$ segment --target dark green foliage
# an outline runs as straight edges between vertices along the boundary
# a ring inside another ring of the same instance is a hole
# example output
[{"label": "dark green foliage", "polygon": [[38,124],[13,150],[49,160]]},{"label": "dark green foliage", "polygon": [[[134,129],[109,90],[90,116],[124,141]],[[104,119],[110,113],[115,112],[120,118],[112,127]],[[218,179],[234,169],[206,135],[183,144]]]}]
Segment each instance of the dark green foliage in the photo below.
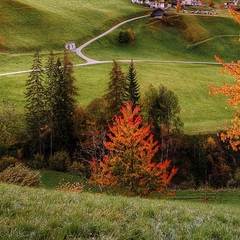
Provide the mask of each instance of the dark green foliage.
[{"label": "dark green foliage", "polygon": [[45,115],[45,94],[43,84],[43,78],[44,80],[42,65],[42,61],[40,57],[38,50],[34,55],[33,65],[32,66],[32,70],[26,83],[26,91],[25,95],[26,101],[26,118],[28,133],[32,142],[33,148],[38,150],[37,151],[41,154],[43,150],[43,146],[41,134],[41,129],[45,126],[46,122]]},{"label": "dark green foliage", "polygon": [[148,111],[147,109],[149,121],[153,123],[154,124],[156,128],[160,128],[161,124],[164,124],[170,127],[172,123],[176,131],[181,129],[182,125],[180,123],[179,125],[175,124],[175,123],[179,122],[179,118],[180,108],[177,95],[172,91],[167,89],[164,85],[160,85],[158,91],[151,86],[146,94],[145,98],[147,106],[148,106]]},{"label": "dark green foliage", "polygon": [[73,122],[73,116],[76,106],[76,101],[74,97],[77,95],[77,89],[74,84],[76,79],[73,76],[73,67],[69,59],[66,50],[64,54],[63,66],[58,58],[56,65],[55,82],[55,88],[53,105],[52,109],[53,119],[53,140],[54,150],[58,151],[62,150],[71,151],[74,146],[73,127],[74,123]]},{"label": "dark green foliage", "polygon": [[160,145],[160,157],[161,161],[170,157],[175,154],[181,143],[181,139],[180,136],[182,132],[183,124],[179,116],[180,112],[180,108],[177,95],[173,91],[169,90],[164,86],[160,84],[158,91],[151,85],[149,89],[145,94],[143,102],[143,109],[146,119],[151,126],[155,137],[158,141]]},{"label": "dark green foliage", "polygon": [[131,61],[128,71],[126,79],[126,87],[125,100],[126,102],[130,101],[133,105],[133,109],[139,102],[140,95],[139,90],[139,86],[138,81],[136,76],[136,72],[133,61]]},{"label": "dark green foliage", "polygon": [[50,156],[52,156],[53,150],[53,131],[54,119],[53,112],[54,100],[55,96],[56,86],[55,82],[58,70],[58,67],[56,63],[55,62],[53,53],[51,52],[49,56],[48,63],[47,61],[46,68],[46,73],[45,71],[46,77],[45,83],[46,107],[46,117],[48,125],[48,127],[46,130],[48,131],[49,139]]},{"label": "dark green foliage", "polygon": [[118,39],[119,43],[125,44],[129,44],[133,42],[134,40],[134,35],[132,29],[127,29],[129,30],[121,31],[119,32]]},{"label": "dark green foliage", "polygon": [[126,80],[119,64],[114,60],[113,61],[113,67],[110,73],[110,82],[108,83],[108,87],[107,92],[104,96],[104,100],[106,101],[106,116],[108,121],[112,119],[115,115],[119,114],[121,108],[124,103],[124,98],[126,90]]},{"label": "dark green foliage", "polygon": [[25,132],[23,116],[20,113],[16,108],[15,106],[11,104],[7,101],[3,101],[0,105],[0,143],[2,146],[11,146],[21,141]]},{"label": "dark green foliage", "polygon": [[64,151],[54,152],[53,156],[50,156],[49,161],[49,165],[50,169],[58,171],[66,171],[70,162],[70,158],[68,153]]},{"label": "dark green foliage", "polygon": [[35,55],[31,74],[27,82],[27,90],[26,97],[27,103],[26,107],[27,113],[27,125],[29,130],[30,140],[28,143],[32,153],[38,153],[41,155],[51,155],[56,151],[64,150],[72,152],[74,148],[73,125],[73,115],[76,105],[76,101],[74,98],[77,94],[77,90],[74,85],[75,79],[73,76],[73,67],[69,59],[66,50],[64,53],[63,64],[59,58],[55,63],[54,55],[50,53],[45,72],[43,72],[41,65],[41,61],[38,51]]},{"label": "dark green foliage", "polygon": [[96,125],[101,126],[106,126],[106,107],[105,102],[103,98],[95,98],[90,102],[86,108],[86,112],[88,120],[95,123]]}]

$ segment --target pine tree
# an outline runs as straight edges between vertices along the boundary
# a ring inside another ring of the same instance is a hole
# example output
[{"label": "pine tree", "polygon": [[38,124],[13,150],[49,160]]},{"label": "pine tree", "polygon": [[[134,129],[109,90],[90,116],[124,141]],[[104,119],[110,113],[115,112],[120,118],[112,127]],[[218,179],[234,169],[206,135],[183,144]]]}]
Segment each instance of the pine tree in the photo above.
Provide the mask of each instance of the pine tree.
[{"label": "pine tree", "polygon": [[139,90],[139,86],[136,75],[136,72],[133,61],[131,61],[128,71],[128,73],[126,79],[126,85],[125,100],[126,102],[130,101],[132,103],[133,107],[134,108],[138,103],[140,96]]},{"label": "pine tree", "polygon": [[52,156],[53,152],[53,126],[54,122],[53,109],[55,94],[55,89],[56,66],[54,56],[52,52],[51,52],[49,56],[48,63],[47,61],[46,68],[46,72],[45,70],[46,76],[45,85],[45,89],[46,103],[45,101],[46,109],[46,116],[47,122],[46,133],[49,133],[49,138],[50,156]]},{"label": "pine tree", "polygon": [[108,84],[108,88],[107,92],[104,96],[104,100],[106,101],[106,115],[108,120],[111,120],[114,116],[115,115],[119,113],[121,108],[124,103],[124,98],[126,90],[126,80],[119,64],[114,60],[113,61],[113,67],[110,73],[110,81]]},{"label": "pine tree", "polygon": [[26,99],[26,118],[28,133],[30,137],[33,148],[32,150],[42,154],[43,148],[42,140],[42,136],[41,132],[44,127],[46,122],[45,115],[45,97],[43,83],[44,76],[43,75],[42,62],[38,50],[34,55],[33,65],[32,66],[32,70],[26,83],[26,91],[25,95]]},{"label": "pine tree", "polygon": [[75,85],[75,79],[73,76],[73,66],[70,61],[68,57],[66,50],[64,53],[63,66],[61,63],[60,59],[57,60],[55,68],[55,93],[53,104],[53,134],[54,132],[53,138],[54,146],[56,151],[62,150],[71,151],[74,144],[73,129],[73,116],[76,106],[76,101],[75,97],[77,94],[77,89]]}]

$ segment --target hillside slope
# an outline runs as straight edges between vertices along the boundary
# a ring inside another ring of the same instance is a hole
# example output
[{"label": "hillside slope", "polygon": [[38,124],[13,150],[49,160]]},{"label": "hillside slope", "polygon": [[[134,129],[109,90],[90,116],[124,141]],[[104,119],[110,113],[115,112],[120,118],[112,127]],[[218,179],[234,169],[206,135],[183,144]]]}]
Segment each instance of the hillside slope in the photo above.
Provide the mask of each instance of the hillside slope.
[{"label": "hillside slope", "polygon": [[[143,19],[136,22],[132,22],[116,30],[109,35],[88,46],[84,51],[84,53],[92,58],[95,58],[99,60],[108,60],[113,58],[120,59],[136,59],[169,60],[215,61],[215,54],[221,56],[225,61],[236,60],[239,58],[239,54],[236,50],[239,46],[238,38],[239,32],[239,24],[235,22],[233,18],[227,17],[217,16],[195,15],[185,14],[183,15],[170,17],[163,20],[161,19]],[[135,35],[135,42],[131,45],[122,45],[117,43],[117,37],[120,30],[125,30],[128,28],[132,28]]]},{"label": "hillside slope", "polygon": [[184,239],[239,239],[240,235],[239,228],[240,222],[239,218],[240,208],[230,203],[226,204],[199,202],[172,201],[168,200],[159,200],[110,196],[86,193],[77,194],[50,190],[25,188],[0,183],[1,196],[0,201],[0,227],[1,239],[74,239],[112,239],[119,240],[142,239],[173,239],[177,240]]},{"label": "hillside slope", "polygon": [[90,1],[76,0],[69,1],[45,0],[38,1],[38,0],[4,0],[0,2],[0,23],[1,27],[0,32],[0,51],[15,52],[24,52],[37,50],[57,50],[62,49],[67,41],[72,40],[80,44],[114,25],[122,20],[145,13],[146,9],[135,7],[127,0],[115,1],[100,1],[94,0]]}]

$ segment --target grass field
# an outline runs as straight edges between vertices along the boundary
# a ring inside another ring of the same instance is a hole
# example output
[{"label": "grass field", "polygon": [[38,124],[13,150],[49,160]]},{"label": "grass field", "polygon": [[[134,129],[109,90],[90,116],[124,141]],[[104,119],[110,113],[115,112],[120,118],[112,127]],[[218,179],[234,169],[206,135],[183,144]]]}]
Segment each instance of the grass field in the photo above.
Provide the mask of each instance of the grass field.
[{"label": "grass field", "polygon": [[[165,85],[179,96],[180,105],[182,110],[181,116],[185,126],[185,132],[191,134],[213,132],[220,131],[226,124],[226,120],[232,117],[231,109],[226,109],[226,99],[222,96],[209,96],[207,84],[219,85],[233,82],[232,77],[226,74],[222,75],[219,66],[211,65],[160,63],[159,60],[168,61],[206,61],[215,62],[214,54],[217,54],[226,61],[239,59],[239,54],[236,50],[239,45],[238,40],[239,26],[225,11],[217,10],[218,14],[214,16],[188,15],[181,14],[180,16],[171,18],[170,25],[163,24],[160,20],[142,19],[127,24],[88,46],[84,51],[87,56],[98,60],[131,59],[153,60],[153,62],[136,62],[136,68],[142,96],[150,83],[157,87],[160,83]],[[117,2],[101,1],[83,1],[59,2],[55,0],[48,1],[44,0],[40,2],[36,0],[20,0],[16,1],[0,1],[1,20],[0,39],[0,63],[0,73],[30,70],[34,51],[39,50],[45,60],[51,49],[58,56],[62,55],[65,43],[70,40],[75,41],[77,46],[107,30],[123,20],[151,12],[150,10],[136,4],[130,4],[128,0],[122,0]],[[78,101],[85,107],[94,98],[101,97],[107,86],[111,64],[100,64],[102,65],[80,66],[74,68],[76,78],[79,89]],[[23,110],[25,103],[24,99],[25,83],[29,73],[14,75],[0,76],[0,100],[6,100],[16,105],[18,109]],[[119,45],[117,41],[118,32],[130,27],[133,29],[136,39],[133,45]],[[75,65],[85,62],[73,53],[69,53]],[[128,67],[127,63],[120,63],[125,73]]]},{"label": "grass field", "polygon": [[[117,239],[121,240],[140,239],[161,239],[165,240],[174,239],[222,239],[226,240],[239,239],[240,235],[239,229],[240,225],[240,221],[239,216],[240,212],[239,203],[227,202],[223,203],[217,202],[199,202],[193,201],[171,200],[166,199],[161,200],[134,198],[130,198],[119,196],[110,196],[102,194],[82,193],[81,194],[42,189],[33,189],[11,185],[0,184],[1,197],[0,202],[0,227],[1,239],[60,239]],[[231,194],[227,193],[228,199],[230,199]]]},{"label": "grass field", "polygon": [[[226,74],[224,75],[220,73],[221,66],[191,64],[187,65],[177,64],[167,64],[154,62],[152,63],[135,63],[137,74],[142,96],[151,83],[157,88],[161,84],[166,86],[178,95],[181,108],[181,117],[185,125],[185,132],[193,134],[212,132],[221,130],[226,124],[226,120],[232,116],[231,109],[226,109],[226,98],[220,95],[216,96],[209,95],[208,83],[215,85],[219,85],[232,82],[232,78]],[[109,73],[112,67],[112,63],[93,66],[76,67],[74,70],[77,81],[77,85],[79,89],[78,101],[85,107],[94,98],[101,97],[106,89],[109,78]],[[0,99],[7,100],[23,110],[25,103],[24,98],[25,84],[28,74],[25,74],[1,77],[0,86]],[[126,72],[128,67],[128,63],[121,63],[123,71]]]}]

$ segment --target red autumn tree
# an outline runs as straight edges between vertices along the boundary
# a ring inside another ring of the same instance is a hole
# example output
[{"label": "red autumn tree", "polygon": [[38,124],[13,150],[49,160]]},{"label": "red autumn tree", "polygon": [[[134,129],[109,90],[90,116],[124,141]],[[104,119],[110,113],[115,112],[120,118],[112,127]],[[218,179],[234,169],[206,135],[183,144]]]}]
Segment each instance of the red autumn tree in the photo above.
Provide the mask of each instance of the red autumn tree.
[{"label": "red autumn tree", "polygon": [[132,105],[129,103],[122,107],[121,112],[122,116],[115,116],[114,121],[112,126],[109,126],[110,133],[108,135],[109,141],[104,142],[104,144],[109,153],[109,154],[104,157],[102,161],[95,159],[90,163],[92,170],[91,182],[97,183],[104,187],[104,186],[108,186],[121,189],[134,194],[142,196],[157,192],[160,193],[167,192],[167,187],[170,181],[177,171],[177,168],[173,167],[169,172],[170,163],[170,159],[157,164],[152,162],[152,158],[158,149],[158,142],[153,140],[153,136],[150,131],[150,126],[142,126],[142,118],[140,114],[139,115],[140,109],[139,105],[132,109]]},{"label": "red autumn tree", "polygon": [[[229,86],[229,85],[224,84],[223,86],[219,87],[208,85],[212,90],[211,90],[210,94],[217,94],[221,93],[228,97],[228,99],[227,103],[233,107],[235,109],[234,114],[234,118],[230,119],[232,123],[230,127],[226,127],[225,129],[225,133],[221,133],[220,135],[222,140],[225,141],[229,142],[229,143],[233,150],[238,151],[240,148],[240,112],[239,108],[240,104],[240,59],[236,62],[233,61],[229,64],[224,62],[220,57],[216,56],[216,60],[223,65],[224,69],[223,68],[222,73],[226,73],[227,72],[235,78],[234,83],[234,84]],[[230,14],[235,17],[236,21],[240,22],[240,14],[231,9],[229,9]]]}]

